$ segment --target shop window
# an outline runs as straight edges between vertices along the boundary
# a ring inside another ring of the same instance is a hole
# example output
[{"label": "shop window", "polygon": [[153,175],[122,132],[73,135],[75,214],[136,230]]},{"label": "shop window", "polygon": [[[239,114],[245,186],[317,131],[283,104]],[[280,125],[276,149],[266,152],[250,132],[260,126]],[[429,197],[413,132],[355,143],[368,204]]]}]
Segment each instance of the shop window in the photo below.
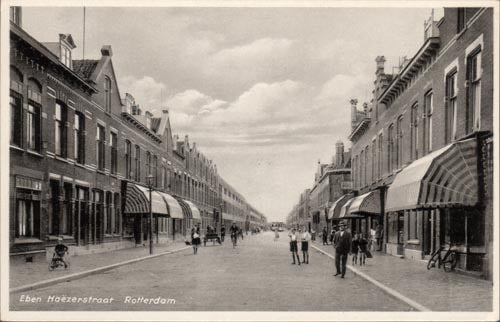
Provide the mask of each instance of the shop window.
[{"label": "shop window", "polygon": [[120,197],[119,193],[114,193],[113,204],[114,202],[114,218],[113,233],[115,234],[119,234],[120,232],[120,223],[121,219],[120,212],[120,207],[119,205]]},{"label": "shop window", "polygon": [[89,195],[87,188],[77,187],[75,195],[76,196],[75,205],[75,214],[76,218],[79,218],[80,236],[78,236],[81,242],[87,242],[88,222],[88,211],[87,211]]},{"label": "shop window", "polygon": [[105,199],[106,205],[106,210],[104,213],[104,220],[105,229],[104,233],[106,234],[110,234],[112,233],[113,221],[113,210],[112,197],[112,193],[108,191],[105,195],[106,195],[106,201]]},{"label": "shop window", "polygon": [[32,196],[32,192],[23,190],[21,189],[17,189],[16,212],[16,229],[15,234],[16,238],[28,238],[39,237],[39,228],[40,208],[40,204],[39,200],[33,200]]},{"label": "shop window", "polygon": [[72,235],[73,219],[73,211],[71,202],[72,198],[72,184],[64,184],[64,203],[61,208],[60,215],[60,222],[59,233],[66,235]]},{"label": "shop window", "polygon": [[417,217],[418,215],[416,211],[412,210],[408,212],[408,240],[417,240],[419,239],[418,232],[418,221]]},{"label": "shop window", "polygon": [[50,183],[51,197],[51,201],[52,211],[49,211],[49,235],[59,235],[59,220],[60,216],[59,215],[61,210],[60,203],[60,185],[59,181],[55,181],[51,180]]}]

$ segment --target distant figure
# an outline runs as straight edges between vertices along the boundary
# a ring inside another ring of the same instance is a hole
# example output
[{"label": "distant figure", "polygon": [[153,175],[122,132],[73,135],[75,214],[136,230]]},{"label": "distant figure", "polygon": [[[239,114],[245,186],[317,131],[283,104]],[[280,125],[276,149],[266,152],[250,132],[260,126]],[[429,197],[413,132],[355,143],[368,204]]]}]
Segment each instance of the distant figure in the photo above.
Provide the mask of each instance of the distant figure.
[{"label": "distant figure", "polygon": [[67,246],[63,244],[63,239],[62,237],[58,237],[57,241],[57,245],[55,246],[52,261],[55,262],[59,261],[59,262],[63,263],[65,268],[69,267],[68,266],[68,265],[64,258],[66,253],[68,253],[68,248]]},{"label": "distant figure", "polygon": [[[311,238],[311,236],[310,234],[304,226],[304,231],[301,235],[301,249],[303,253],[303,263],[309,264],[309,260],[308,247],[309,242]],[[298,231],[301,232],[301,230]]]},{"label": "distant figure", "polygon": [[225,234],[226,228],[225,230],[225,225],[222,225],[221,230],[221,242],[224,242]]},{"label": "distant figure", "polygon": [[325,227],[323,227],[322,237],[323,243],[323,245],[328,245],[328,235],[327,228]]},{"label": "distant figure", "polygon": [[377,251],[381,251],[382,249],[383,232],[383,228],[381,224],[378,224],[376,227],[376,231],[375,235],[377,247]]},{"label": "distant figure", "polygon": [[199,227],[193,227],[191,231],[191,242],[193,247],[194,255],[198,254],[197,253],[198,247],[201,243],[200,232]]},{"label": "distant figure", "polygon": [[290,250],[292,254],[293,263],[291,264],[296,264],[295,261],[295,255],[297,258],[298,265],[300,265],[300,259],[298,254],[298,250],[297,241],[299,237],[296,233],[296,232],[295,228],[292,228],[292,230],[289,234],[290,240]]},{"label": "distant figure", "polygon": [[274,240],[275,242],[278,241],[279,237],[280,237],[279,232],[277,229],[274,231]]},{"label": "distant figure", "polygon": [[333,276],[341,275],[342,278],[344,278],[346,270],[347,255],[351,252],[352,244],[351,246],[352,241],[351,234],[347,231],[345,231],[345,224],[341,223],[339,227],[340,230],[336,233],[334,240],[335,250],[335,256],[336,274]]}]

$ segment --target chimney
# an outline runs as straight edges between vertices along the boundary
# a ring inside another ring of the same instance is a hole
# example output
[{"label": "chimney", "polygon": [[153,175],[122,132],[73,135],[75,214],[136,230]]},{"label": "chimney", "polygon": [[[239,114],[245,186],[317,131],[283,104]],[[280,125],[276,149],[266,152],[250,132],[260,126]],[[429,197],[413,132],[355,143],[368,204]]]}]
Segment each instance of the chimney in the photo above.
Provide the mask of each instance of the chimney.
[{"label": "chimney", "polygon": [[358,102],[357,99],[352,99],[350,100],[351,108],[351,127],[353,131],[356,126],[357,126],[357,108],[356,106]]},{"label": "chimney", "polygon": [[163,112],[161,113],[165,114],[169,114],[169,110],[167,109],[165,109],[161,111]]},{"label": "chimney", "polygon": [[339,140],[339,141],[336,142],[336,161],[335,163],[337,168],[341,168],[344,163],[344,146],[343,142]]},{"label": "chimney", "polygon": [[18,6],[14,6],[10,7],[10,21],[12,22],[19,27],[22,28],[22,7]]},{"label": "chimney", "polygon": [[384,72],[384,64],[386,60],[384,56],[377,56],[375,60],[376,62],[376,74],[383,74]]},{"label": "chimney", "polygon": [[151,129],[151,117],[153,116],[151,112],[147,111],[145,111],[146,127],[149,129]]},{"label": "chimney", "polygon": [[111,57],[112,56],[112,52],[111,45],[103,45],[101,49],[101,52],[102,56],[107,56]]}]

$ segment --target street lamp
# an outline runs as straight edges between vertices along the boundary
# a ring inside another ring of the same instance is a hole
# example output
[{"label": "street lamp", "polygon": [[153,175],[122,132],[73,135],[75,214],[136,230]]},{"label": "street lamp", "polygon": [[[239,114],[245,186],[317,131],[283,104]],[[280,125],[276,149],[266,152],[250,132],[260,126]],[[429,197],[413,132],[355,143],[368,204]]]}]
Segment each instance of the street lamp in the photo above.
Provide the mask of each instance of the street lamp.
[{"label": "street lamp", "polygon": [[153,232],[153,228],[152,203],[152,199],[153,183],[154,177],[152,174],[148,174],[146,178],[149,190],[149,243],[150,255],[154,254],[153,253],[153,238],[152,234]]}]

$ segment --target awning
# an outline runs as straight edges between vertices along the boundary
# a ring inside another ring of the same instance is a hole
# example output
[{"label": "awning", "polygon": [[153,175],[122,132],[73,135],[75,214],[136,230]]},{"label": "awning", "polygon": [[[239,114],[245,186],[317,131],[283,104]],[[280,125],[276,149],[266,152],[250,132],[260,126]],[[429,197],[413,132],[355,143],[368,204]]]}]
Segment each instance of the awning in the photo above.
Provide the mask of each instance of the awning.
[{"label": "awning", "polygon": [[184,218],[183,214],[182,209],[177,200],[172,196],[168,194],[163,192],[159,192],[159,193],[164,199],[168,206],[169,212],[170,217],[173,218],[178,219],[182,219]]},{"label": "awning", "polygon": [[354,213],[363,214],[370,214],[381,215],[380,192],[378,189],[373,191],[369,192],[354,198],[353,199],[348,210],[348,214],[356,214]]},{"label": "awning", "polygon": [[192,216],[191,211],[188,204],[182,198],[178,197],[174,197],[177,201],[181,207],[183,214],[183,218],[186,219],[192,219]]},{"label": "awning", "polygon": [[201,220],[202,219],[201,216],[199,209],[190,201],[186,200],[183,201],[189,206],[192,216],[193,219]]},{"label": "awning", "polygon": [[329,220],[334,219],[338,219],[339,217],[342,206],[352,197],[349,195],[343,195],[333,203],[328,212],[328,218]]},{"label": "awning", "polygon": [[339,219],[349,219],[360,218],[364,218],[364,216],[354,214],[350,214],[349,211],[350,206],[352,203],[354,199],[354,198],[350,199],[341,207],[341,208],[339,216]]},{"label": "awning", "polygon": [[451,144],[415,161],[401,171],[394,180],[387,193],[386,212],[407,209],[444,207],[445,206],[475,206],[478,201],[478,195],[476,143],[476,139],[469,139]]},{"label": "awning", "polygon": [[[128,184],[127,186],[125,208],[124,213],[131,214],[140,214],[149,213],[149,189],[145,187],[133,184]],[[156,191],[152,191],[152,213],[159,215],[163,215],[167,216],[169,214],[166,203],[160,194]]]}]

